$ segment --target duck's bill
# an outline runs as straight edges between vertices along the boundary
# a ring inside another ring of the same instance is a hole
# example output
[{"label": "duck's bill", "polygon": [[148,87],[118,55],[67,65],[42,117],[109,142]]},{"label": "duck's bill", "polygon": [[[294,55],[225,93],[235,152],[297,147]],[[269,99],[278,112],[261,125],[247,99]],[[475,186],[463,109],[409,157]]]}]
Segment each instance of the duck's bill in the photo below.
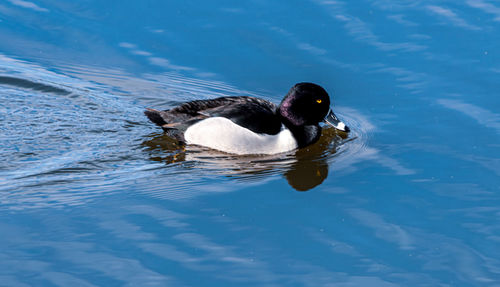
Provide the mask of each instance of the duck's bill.
[{"label": "duck's bill", "polygon": [[346,132],[349,132],[350,130],[343,122],[339,120],[332,110],[331,109],[325,118],[324,121],[332,126],[338,130]]}]

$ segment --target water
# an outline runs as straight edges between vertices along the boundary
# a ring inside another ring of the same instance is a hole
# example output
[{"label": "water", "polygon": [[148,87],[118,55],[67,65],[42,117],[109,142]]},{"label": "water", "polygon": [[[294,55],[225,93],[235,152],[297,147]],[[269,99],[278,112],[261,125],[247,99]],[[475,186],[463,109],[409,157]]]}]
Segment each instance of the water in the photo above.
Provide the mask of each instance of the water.
[{"label": "water", "polygon": [[[139,2],[79,1],[73,2],[8,0],[0,3],[0,278],[1,286],[500,286],[500,149],[499,53],[500,3],[486,0],[450,1],[290,1],[275,4],[268,1],[229,1]],[[308,80],[324,86],[333,97],[336,112],[354,131],[345,139],[328,128],[319,142],[305,150],[267,157],[237,157],[192,146],[182,151],[141,114],[145,107],[168,108],[183,101],[227,95],[255,95],[278,103],[291,85]]]}]

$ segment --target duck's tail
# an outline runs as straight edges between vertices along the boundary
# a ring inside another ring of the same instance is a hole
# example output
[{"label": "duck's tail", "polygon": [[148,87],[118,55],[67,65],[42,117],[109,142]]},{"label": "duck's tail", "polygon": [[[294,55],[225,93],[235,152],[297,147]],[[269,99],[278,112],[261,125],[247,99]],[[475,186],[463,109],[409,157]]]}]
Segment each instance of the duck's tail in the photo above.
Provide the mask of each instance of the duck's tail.
[{"label": "duck's tail", "polygon": [[144,113],[148,118],[148,119],[162,128],[168,124],[163,118],[160,111],[153,109],[149,109],[149,108],[145,110]]},{"label": "duck's tail", "polygon": [[179,123],[173,123],[169,124],[161,114],[168,115],[164,112],[166,111],[161,111],[147,108],[144,112],[145,115],[154,123],[161,127],[165,133],[171,137],[178,140],[180,145],[181,144],[186,144],[183,134],[183,132],[178,129]]}]

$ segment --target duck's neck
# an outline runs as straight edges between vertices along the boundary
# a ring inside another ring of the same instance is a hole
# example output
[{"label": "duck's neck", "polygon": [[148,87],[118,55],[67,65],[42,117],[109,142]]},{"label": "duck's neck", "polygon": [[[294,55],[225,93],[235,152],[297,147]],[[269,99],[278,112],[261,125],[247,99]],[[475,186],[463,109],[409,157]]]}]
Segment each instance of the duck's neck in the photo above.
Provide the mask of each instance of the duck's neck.
[{"label": "duck's neck", "polygon": [[299,149],[312,144],[319,140],[321,133],[321,128],[318,124],[314,125],[310,125],[296,126],[286,121],[285,122],[285,126],[290,130],[297,142]]}]

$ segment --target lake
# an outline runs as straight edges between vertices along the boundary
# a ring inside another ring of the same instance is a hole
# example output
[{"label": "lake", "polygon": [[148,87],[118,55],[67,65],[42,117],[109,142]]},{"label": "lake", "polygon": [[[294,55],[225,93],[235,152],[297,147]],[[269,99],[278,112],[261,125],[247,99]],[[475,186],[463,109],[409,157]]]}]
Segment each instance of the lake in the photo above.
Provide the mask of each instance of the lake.
[{"label": "lake", "polygon": [[[370,1],[323,0],[261,1],[106,1],[8,0],[0,2],[0,286],[500,286],[500,2],[489,0],[445,1],[374,0]],[[336,114],[353,130],[347,137],[326,127],[319,142],[305,149],[272,156],[235,156],[195,146],[181,147],[142,115],[145,108],[167,109],[185,101],[226,96],[251,95],[279,103],[292,84],[305,81],[317,83],[330,92]]]}]

